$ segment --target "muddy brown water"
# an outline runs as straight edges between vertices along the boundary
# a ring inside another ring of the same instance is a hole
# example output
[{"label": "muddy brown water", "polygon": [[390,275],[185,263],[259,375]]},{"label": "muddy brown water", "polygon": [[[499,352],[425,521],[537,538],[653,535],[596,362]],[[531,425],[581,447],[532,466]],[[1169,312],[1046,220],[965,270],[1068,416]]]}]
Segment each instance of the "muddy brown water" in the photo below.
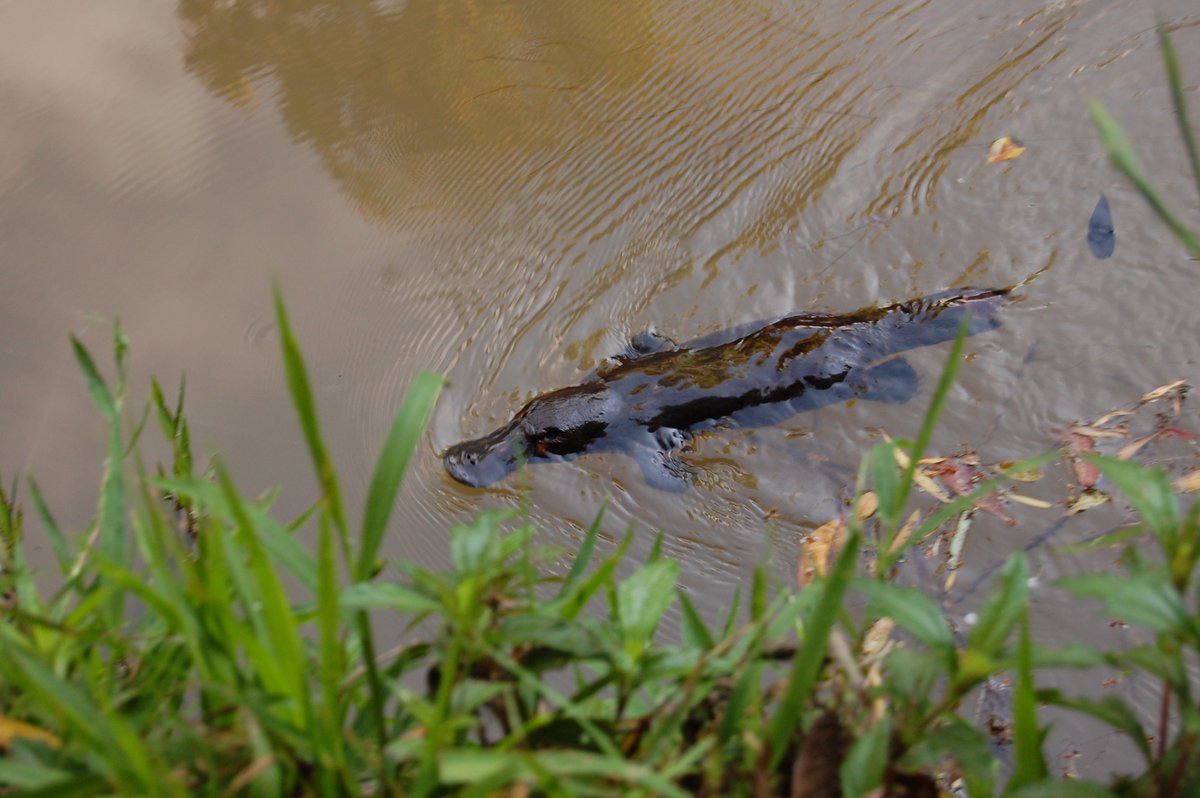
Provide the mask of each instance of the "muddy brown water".
[{"label": "muddy brown water", "polygon": [[[450,378],[405,487],[385,553],[435,566],[446,562],[446,528],[481,507],[516,505],[523,481],[544,541],[571,547],[605,501],[607,540],[636,527],[635,561],[661,529],[666,552],[684,561],[684,583],[707,615],[720,614],[766,548],[787,577],[804,533],[839,513],[859,458],[880,433],[914,434],[946,349],[914,352],[922,395],[909,405],[839,404],[766,429],[708,431],[692,445],[698,486],[680,495],[647,488],[633,462],[614,454],[543,467],[484,492],[452,483],[437,458],[446,445],[493,430],[533,394],[572,383],[647,326],[679,339],[798,309],[838,311],[963,285],[1006,285],[1047,269],[1006,312],[1003,329],[974,338],[933,447],[942,453],[969,445],[990,463],[1043,450],[1052,426],[1098,415],[1174,378],[1197,381],[1196,269],[1102,155],[1085,104],[1100,99],[1124,122],[1147,170],[1182,214],[1200,218],[1168,100],[1153,29],[1155,10],[1173,23],[1190,102],[1200,108],[1200,17],[1192,1],[1138,2],[456,2],[73,2],[0,4],[0,407],[0,475],[34,472],[63,523],[81,528],[94,501],[105,436],[68,351],[70,330],[103,355],[113,315],[133,338],[134,386],[187,373],[193,434],[200,452],[220,451],[249,490],[282,484],[281,508],[296,511],[312,493],[312,479],[283,386],[269,300],[269,278],[279,277],[309,363],[324,426],[352,504],[362,500],[378,445],[413,374],[428,367]],[[1045,641],[1125,642],[1094,613],[1045,588],[1057,575],[1097,564],[1035,551],[1035,633]],[[1046,512],[1017,507],[1017,529],[983,517],[972,530],[962,580],[984,571],[1049,524]],[[1051,754],[1084,771],[1113,761],[1109,734],[1065,717]],[[1117,254],[1099,262],[1086,249],[1087,219],[1103,191],[1116,224]],[[1029,149],[1013,162],[984,164],[990,140],[1017,135]],[[1147,684],[1126,689],[1148,713],[1158,699]],[[1076,535],[1120,521],[1119,514],[1071,524]]]}]

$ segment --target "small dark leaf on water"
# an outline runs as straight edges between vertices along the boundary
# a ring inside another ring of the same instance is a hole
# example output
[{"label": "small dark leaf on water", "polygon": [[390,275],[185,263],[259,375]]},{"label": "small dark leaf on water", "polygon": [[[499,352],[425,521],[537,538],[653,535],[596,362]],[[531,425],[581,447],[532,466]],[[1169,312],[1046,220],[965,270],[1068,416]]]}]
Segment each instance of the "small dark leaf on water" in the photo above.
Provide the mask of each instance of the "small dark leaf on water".
[{"label": "small dark leaf on water", "polygon": [[1111,256],[1115,249],[1115,238],[1113,222],[1110,208],[1106,197],[1102,194],[1089,221],[1087,240],[1088,246],[1092,254],[1098,259],[1105,259]]}]

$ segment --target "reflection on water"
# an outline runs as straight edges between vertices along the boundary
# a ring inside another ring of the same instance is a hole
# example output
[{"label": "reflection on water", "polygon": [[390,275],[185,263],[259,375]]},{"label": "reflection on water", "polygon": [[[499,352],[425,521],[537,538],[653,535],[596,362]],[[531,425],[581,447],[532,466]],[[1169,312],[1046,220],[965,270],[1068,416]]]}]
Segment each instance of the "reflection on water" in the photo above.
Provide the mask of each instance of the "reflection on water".
[{"label": "reflection on water", "polygon": [[[387,554],[441,562],[446,525],[481,506],[517,502],[512,484],[481,493],[456,485],[440,469],[439,451],[499,426],[532,395],[572,383],[651,325],[677,340],[797,310],[842,311],[964,284],[1007,285],[1053,263],[988,337],[974,339],[934,447],[977,446],[987,462],[1027,454],[1047,445],[1046,428],[1099,413],[1170,379],[1197,378],[1191,268],[1103,159],[1084,109],[1087,98],[1102,98],[1120,115],[1167,195],[1195,208],[1161,80],[1151,12],[1138,3],[879,1],[846,3],[455,0],[182,0],[174,7],[64,2],[0,5],[0,104],[16,112],[0,116],[0,231],[6,245],[5,291],[0,292],[0,362],[6,373],[0,471],[45,471],[52,498],[90,495],[92,420],[61,334],[118,313],[135,342],[136,367],[168,378],[187,370],[196,435],[254,481],[309,485],[279,382],[267,294],[268,275],[279,274],[309,359],[328,434],[353,494],[362,495],[376,450],[406,384],[422,366],[445,371],[451,380],[408,485]],[[913,432],[944,349],[912,357],[925,386],[916,402],[892,407],[862,402],[801,415],[777,427],[705,432],[687,455],[699,487],[671,496],[647,487],[635,464],[613,454],[535,470],[522,478],[546,536],[568,544],[607,499],[606,536],[659,527],[705,610],[724,605],[766,545],[790,569],[800,535],[838,513],[860,455],[881,432]],[[966,568],[981,571],[1041,526],[1034,513],[1015,531],[977,521]],[[1093,261],[1081,233],[1101,191],[1121,225],[1119,249],[1108,261]],[[1184,74],[1200,75],[1200,21],[1192,0],[1174,0],[1157,9],[1180,26],[1178,45]],[[1030,148],[1016,161],[986,166],[987,143],[1002,135],[1019,136]],[[1049,638],[1072,626],[1074,609],[1050,603],[1038,607],[1040,630]],[[1079,565],[1044,553],[1036,564],[1045,578]]]}]

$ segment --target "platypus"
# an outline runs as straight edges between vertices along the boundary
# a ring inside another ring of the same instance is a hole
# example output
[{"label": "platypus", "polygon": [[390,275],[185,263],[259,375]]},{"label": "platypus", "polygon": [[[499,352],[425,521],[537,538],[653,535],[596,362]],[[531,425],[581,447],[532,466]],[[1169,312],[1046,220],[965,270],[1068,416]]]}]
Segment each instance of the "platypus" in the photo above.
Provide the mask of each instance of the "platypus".
[{"label": "platypus", "polygon": [[718,332],[679,344],[653,333],[640,335],[627,350],[575,385],[534,396],[506,425],[483,437],[454,445],[444,453],[444,468],[458,482],[478,488],[494,484],[513,472],[520,463],[563,461],[588,452],[619,450],[635,458],[651,486],[671,491],[688,487],[688,469],[675,453],[694,432],[724,423],[750,427],[776,423],[796,413],[856,397],[900,403],[915,397],[918,380],[914,369],[896,353],[953,340],[965,315],[969,314],[969,336],[999,327],[998,311],[1012,288],[973,289],[963,288],[882,307],[869,307],[845,314],[800,313]]}]

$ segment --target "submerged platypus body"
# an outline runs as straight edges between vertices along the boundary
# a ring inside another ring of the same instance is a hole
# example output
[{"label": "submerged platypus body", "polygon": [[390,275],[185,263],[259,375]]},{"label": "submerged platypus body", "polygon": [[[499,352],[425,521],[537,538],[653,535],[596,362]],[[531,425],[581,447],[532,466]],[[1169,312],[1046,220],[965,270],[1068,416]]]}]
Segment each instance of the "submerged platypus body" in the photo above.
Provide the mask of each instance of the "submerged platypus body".
[{"label": "submerged platypus body", "polygon": [[535,396],[506,425],[484,437],[451,446],[444,455],[445,469],[457,481],[476,488],[494,484],[513,472],[519,464],[566,460],[591,451],[616,450],[634,456],[651,486],[678,491],[688,486],[686,467],[674,454],[692,433],[725,422],[747,427],[776,423],[796,413],[856,397],[892,402],[908,401],[917,393],[917,374],[905,360],[888,358],[900,352],[954,339],[965,314],[970,314],[968,335],[998,328],[998,310],[1011,289],[996,289],[961,289],[882,307],[873,307],[838,315],[802,313],[709,335],[678,345],[656,336],[642,336],[629,352],[589,376],[583,383]]}]

